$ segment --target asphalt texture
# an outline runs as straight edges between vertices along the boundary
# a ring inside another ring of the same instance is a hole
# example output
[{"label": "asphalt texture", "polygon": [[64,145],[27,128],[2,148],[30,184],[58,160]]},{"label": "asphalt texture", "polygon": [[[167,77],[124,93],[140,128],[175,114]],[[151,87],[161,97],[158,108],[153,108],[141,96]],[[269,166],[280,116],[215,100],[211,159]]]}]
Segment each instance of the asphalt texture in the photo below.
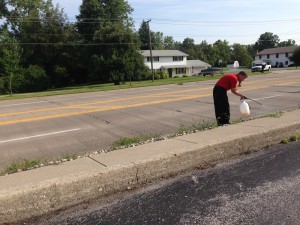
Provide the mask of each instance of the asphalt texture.
[{"label": "asphalt texture", "polygon": [[65,225],[73,224],[84,225],[107,224],[133,225],[148,224],[212,224],[286,224],[293,225],[300,224],[300,151],[300,141],[275,145],[262,151],[238,157],[218,163],[213,167],[202,170],[198,170],[139,189],[104,198],[99,198],[96,202],[91,202],[41,218],[20,223],[25,224]]}]

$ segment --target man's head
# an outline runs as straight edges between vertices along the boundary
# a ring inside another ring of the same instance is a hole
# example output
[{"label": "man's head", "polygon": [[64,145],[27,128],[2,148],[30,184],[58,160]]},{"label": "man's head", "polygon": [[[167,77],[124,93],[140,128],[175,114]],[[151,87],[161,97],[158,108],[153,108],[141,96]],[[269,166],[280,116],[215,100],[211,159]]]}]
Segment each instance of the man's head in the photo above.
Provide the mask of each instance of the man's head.
[{"label": "man's head", "polygon": [[237,74],[238,80],[240,82],[247,78],[249,76],[245,73],[247,72],[241,71]]}]

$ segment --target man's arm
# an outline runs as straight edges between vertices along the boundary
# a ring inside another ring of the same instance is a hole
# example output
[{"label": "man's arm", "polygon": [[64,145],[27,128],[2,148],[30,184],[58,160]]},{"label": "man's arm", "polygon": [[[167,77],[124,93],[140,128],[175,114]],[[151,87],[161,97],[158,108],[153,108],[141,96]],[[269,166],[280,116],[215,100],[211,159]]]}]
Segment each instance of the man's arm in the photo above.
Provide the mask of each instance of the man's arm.
[{"label": "man's arm", "polygon": [[232,93],[242,98],[245,98],[246,100],[246,96],[243,95],[238,92],[237,88],[232,88],[231,91]]}]

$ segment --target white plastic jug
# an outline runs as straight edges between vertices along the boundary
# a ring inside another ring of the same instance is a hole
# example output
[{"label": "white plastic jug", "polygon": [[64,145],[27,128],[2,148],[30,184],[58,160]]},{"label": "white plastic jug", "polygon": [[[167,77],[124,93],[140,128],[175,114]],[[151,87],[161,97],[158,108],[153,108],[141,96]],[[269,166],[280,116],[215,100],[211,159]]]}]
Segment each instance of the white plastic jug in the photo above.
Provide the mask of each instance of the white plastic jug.
[{"label": "white plastic jug", "polygon": [[241,100],[240,107],[240,112],[243,116],[247,116],[250,115],[250,108],[248,104],[245,100]]}]

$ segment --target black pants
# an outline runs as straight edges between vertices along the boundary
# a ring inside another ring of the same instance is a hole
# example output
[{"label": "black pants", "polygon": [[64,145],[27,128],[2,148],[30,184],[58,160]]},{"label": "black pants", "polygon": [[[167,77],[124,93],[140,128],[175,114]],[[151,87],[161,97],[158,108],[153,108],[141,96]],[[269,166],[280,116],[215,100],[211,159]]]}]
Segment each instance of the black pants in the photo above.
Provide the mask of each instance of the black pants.
[{"label": "black pants", "polygon": [[213,90],[214,105],[215,109],[215,114],[218,126],[224,125],[225,124],[229,124],[230,116],[230,108],[228,99],[227,92],[224,88],[217,86],[215,86]]}]

